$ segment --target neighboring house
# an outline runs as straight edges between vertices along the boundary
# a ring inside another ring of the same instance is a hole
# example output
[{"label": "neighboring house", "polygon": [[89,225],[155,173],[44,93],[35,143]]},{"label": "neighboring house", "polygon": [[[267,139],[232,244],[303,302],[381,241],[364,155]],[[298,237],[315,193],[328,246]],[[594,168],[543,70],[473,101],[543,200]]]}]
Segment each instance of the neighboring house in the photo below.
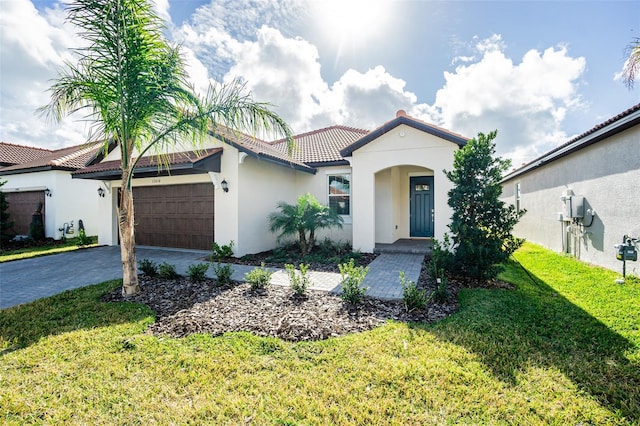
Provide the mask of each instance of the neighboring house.
[{"label": "neighboring house", "polygon": [[[615,245],[621,243],[624,235],[640,238],[640,103],[624,112],[600,124],[506,176],[503,180],[503,200],[528,210],[514,230],[516,235],[554,250],[571,254],[580,260],[618,271],[622,271],[622,262],[616,259]],[[627,272],[640,276],[640,263],[628,261],[626,265]]]},{"label": "neighboring house", "polygon": [[[447,203],[447,193],[452,186],[442,169],[452,169],[454,152],[467,143],[467,138],[410,117],[400,110],[395,118],[372,132],[341,126],[333,126],[295,136],[296,148],[289,156],[285,140],[268,143],[238,132],[220,129],[200,151],[187,151],[170,153],[166,159],[170,166],[170,173],[152,157],[142,158],[134,173],[133,186],[137,245],[192,248],[210,250],[213,240],[222,245],[233,241],[236,256],[264,251],[275,247],[277,236],[269,231],[268,215],[275,211],[278,201],[294,203],[301,194],[310,192],[322,203],[330,206],[345,218],[343,229],[330,229],[320,235],[334,240],[351,241],[355,249],[372,253],[376,243],[391,243],[401,238],[441,238],[446,231],[452,212]],[[116,209],[121,176],[119,150],[113,150],[107,157],[73,173],[73,178],[97,180],[109,195],[100,201],[101,222],[98,234],[100,243],[118,245]]]},{"label": "neighboring house", "polygon": [[28,235],[33,213],[41,206],[46,237],[58,239],[63,235],[59,229],[73,221],[76,231],[79,220],[83,220],[87,235],[98,235],[98,186],[93,182],[72,180],[70,173],[81,168],[97,156],[100,144],[83,145],[54,150],[29,147],[0,142],[0,180],[7,182],[1,189],[6,195],[9,206],[10,221],[14,222],[13,229],[17,235]]}]

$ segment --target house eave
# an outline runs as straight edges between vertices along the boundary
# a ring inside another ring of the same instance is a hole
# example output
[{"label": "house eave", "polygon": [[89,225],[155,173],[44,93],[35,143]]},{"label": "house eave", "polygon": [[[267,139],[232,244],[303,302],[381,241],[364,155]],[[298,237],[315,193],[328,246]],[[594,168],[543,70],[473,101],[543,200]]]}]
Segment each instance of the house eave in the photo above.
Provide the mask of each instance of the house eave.
[{"label": "house eave", "polygon": [[521,168],[514,171],[504,177],[501,182],[504,183],[532,171],[584,148],[597,143],[637,125],[640,124],[640,109],[616,121],[593,132],[589,133],[573,142],[557,148],[537,158]]},{"label": "house eave", "polygon": [[452,134],[430,125],[409,118],[405,116],[400,116],[395,119],[387,123],[379,128],[364,136],[360,139],[340,151],[340,155],[343,157],[348,157],[352,156],[353,152],[390,131],[403,124],[423,132],[431,134],[440,138],[456,144],[460,147],[466,145],[469,139]]}]

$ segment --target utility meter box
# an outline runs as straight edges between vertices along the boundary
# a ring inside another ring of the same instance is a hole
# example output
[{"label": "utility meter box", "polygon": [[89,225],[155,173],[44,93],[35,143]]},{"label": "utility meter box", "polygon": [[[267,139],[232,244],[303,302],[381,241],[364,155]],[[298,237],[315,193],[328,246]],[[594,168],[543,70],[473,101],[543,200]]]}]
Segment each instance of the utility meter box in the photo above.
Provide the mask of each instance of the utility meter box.
[{"label": "utility meter box", "polygon": [[565,209],[563,213],[565,217],[570,218],[584,218],[584,197],[577,195],[572,195],[570,196],[566,196],[564,203]]},{"label": "utility meter box", "polygon": [[616,251],[616,257],[618,260],[625,261],[627,260],[632,261],[637,261],[637,251],[634,245],[619,244],[615,245]]}]

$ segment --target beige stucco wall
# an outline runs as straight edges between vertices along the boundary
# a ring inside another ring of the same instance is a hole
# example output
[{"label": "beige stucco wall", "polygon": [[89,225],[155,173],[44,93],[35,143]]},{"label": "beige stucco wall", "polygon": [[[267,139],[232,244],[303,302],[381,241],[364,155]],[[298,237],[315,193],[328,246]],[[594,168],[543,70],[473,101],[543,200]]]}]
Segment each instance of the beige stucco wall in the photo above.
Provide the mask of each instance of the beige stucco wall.
[{"label": "beige stucco wall", "polygon": [[[405,125],[400,125],[354,152],[351,161],[353,172],[352,192],[353,196],[353,246],[364,252],[372,252],[376,242],[391,242],[396,239],[409,237],[408,213],[409,193],[409,180],[410,176],[427,175],[434,175],[434,236],[438,239],[442,238],[447,229],[452,212],[447,203],[447,193],[452,186],[442,171],[452,169],[454,151],[458,149],[458,145]],[[392,207],[384,206],[392,193],[394,197],[391,202]],[[376,180],[381,186],[376,188]]]},{"label": "beige stucco wall", "polygon": [[[515,234],[559,252],[567,249],[566,238],[563,245],[563,223],[558,220],[558,213],[564,209],[560,197],[564,192],[570,190],[585,197],[585,209],[596,211],[592,226],[582,222],[575,227],[577,240],[568,246],[569,251],[581,260],[618,271],[622,271],[622,262],[616,260],[614,245],[620,243],[624,234],[640,237],[640,150],[638,146],[640,139],[640,125],[625,131],[503,183],[503,200],[511,204],[515,203],[515,186],[519,181],[521,188],[521,206],[528,210],[514,230]],[[627,273],[640,274],[640,262],[627,262]]]},{"label": "beige stucco wall", "polygon": [[85,181],[71,178],[70,172],[55,170],[2,176],[0,179],[8,181],[2,188],[5,191],[16,191],[43,190],[47,187],[51,192],[51,197],[45,197],[45,233],[46,237],[58,239],[63,235],[58,229],[65,223],[73,222],[76,234],[67,236],[72,237],[77,235],[78,220],[82,219],[87,236],[99,235],[101,220],[98,214],[99,210],[99,199],[97,191],[99,184],[94,181]]}]

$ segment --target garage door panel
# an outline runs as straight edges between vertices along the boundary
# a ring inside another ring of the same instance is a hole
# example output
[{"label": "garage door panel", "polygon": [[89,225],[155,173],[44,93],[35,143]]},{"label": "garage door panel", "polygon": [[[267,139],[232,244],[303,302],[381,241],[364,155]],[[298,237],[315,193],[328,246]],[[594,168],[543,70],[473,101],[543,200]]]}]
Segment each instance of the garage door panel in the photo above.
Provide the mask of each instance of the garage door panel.
[{"label": "garage door panel", "polygon": [[6,199],[9,204],[8,212],[10,215],[9,220],[13,222],[13,229],[16,234],[21,235],[28,235],[33,213],[35,212],[40,204],[42,205],[43,222],[45,223],[45,198],[44,191],[30,191],[28,192],[13,192],[5,193]]},{"label": "garage door panel", "polygon": [[136,244],[143,245],[210,250],[214,237],[214,193],[212,184],[189,184],[185,185],[143,187],[134,187],[134,208],[136,220]]}]

